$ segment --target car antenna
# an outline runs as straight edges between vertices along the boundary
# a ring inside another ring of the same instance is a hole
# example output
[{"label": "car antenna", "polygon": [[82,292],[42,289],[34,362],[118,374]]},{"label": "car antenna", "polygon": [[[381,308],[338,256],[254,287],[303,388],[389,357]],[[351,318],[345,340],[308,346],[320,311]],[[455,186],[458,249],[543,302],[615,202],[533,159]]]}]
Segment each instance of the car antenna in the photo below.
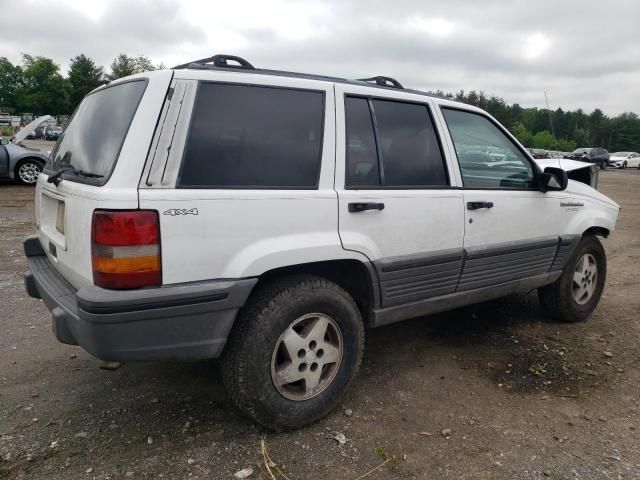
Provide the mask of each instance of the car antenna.
[{"label": "car antenna", "polygon": [[546,91],[544,91],[546,106],[549,117],[550,124],[555,145],[556,151],[559,151],[557,139],[555,133],[551,112],[550,112],[548,99]]}]

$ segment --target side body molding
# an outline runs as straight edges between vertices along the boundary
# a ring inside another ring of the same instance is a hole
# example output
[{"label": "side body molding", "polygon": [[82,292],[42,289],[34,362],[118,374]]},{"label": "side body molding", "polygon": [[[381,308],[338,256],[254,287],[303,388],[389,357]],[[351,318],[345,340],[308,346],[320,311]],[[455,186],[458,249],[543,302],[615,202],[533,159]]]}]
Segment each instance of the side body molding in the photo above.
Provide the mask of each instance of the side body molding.
[{"label": "side body molding", "polygon": [[407,319],[448,310],[501,297],[513,293],[525,292],[553,282],[559,277],[580,239],[581,235],[564,235],[559,237],[548,237],[516,242],[511,242],[476,248],[447,250],[442,252],[381,259],[374,263],[380,282],[381,308],[374,309],[370,324],[374,327]]}]

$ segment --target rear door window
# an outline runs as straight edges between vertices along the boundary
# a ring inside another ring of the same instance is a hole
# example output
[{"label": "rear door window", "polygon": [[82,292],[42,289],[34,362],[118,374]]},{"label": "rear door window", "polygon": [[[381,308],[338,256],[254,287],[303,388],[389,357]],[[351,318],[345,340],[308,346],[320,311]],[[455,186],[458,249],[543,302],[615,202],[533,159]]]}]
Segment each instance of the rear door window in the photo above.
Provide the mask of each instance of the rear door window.
[{"label": "rear door window", "polygon": [[257,189],[270,188],[317,189],[321,161],[324,114],[324,92],[272,87],[202,82],[199,86],[192,115],[189,136],[177,184],[181,188],[236,188]]},{"label": "rear door window", "polygon": [[347,97],[345,103],[347,146],[347,185],[362,186],[380,185],[380,176],[377,151],[372,118],[367,98]]},{"label": "rear door window", "polygon": [[382,154],[384,169],[384,180],[385,186],[396,187],[415,187],[444,186],[448,185],[444,162],[440,147],[428,109],[426,105],[383,100],[373,100],[373,104]]},{"label": "rear door window", "polygon": [[51,154],[47,169],[54,171],[64,168],[79,170],[101,176],[96,179],[74,176],[71,171],[65,178],[86,183],[103,184],[107,181],[115,165],[126,136],[147,84],[147,80],[135,80],[116,84],[102,89],[88,95],[81,103],[74,114],[69,124],[64,130]]},{"label": "rear door window", "polygon": [[439,140],[427,105],[390,100],[370,99],[362,97],[345,97],[345,104],[347,147],[347,165],[346,186],[353,188],[375,188],[410,189],[448,186],[448,178]]}]

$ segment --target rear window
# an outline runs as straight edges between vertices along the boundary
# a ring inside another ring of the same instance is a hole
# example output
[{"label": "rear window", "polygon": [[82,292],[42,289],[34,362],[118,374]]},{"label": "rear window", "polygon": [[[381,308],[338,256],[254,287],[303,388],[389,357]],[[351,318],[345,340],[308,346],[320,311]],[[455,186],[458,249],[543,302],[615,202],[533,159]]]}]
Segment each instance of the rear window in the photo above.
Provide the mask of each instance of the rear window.
[{"label": "rear window", "polygon": [[202,82],[199,86],[192,116],[188,141],[177,185],[183,188],[269,188],[314,189],[318,185],[322,148],[324,97],[322,92],[282,88]]},{"label": "rear window", "polygon": [[69,124],[60,137],[51,155],[48,169],[55,171],[61,168],[71,168],[102,176],[92,181],[83,177],[74,177],[70,174],[64,178],[90,183],[104,184],[113,170],[129,128],[147,84],[145,79],[117,84],[98,91],[87,96],[78,107]]}]

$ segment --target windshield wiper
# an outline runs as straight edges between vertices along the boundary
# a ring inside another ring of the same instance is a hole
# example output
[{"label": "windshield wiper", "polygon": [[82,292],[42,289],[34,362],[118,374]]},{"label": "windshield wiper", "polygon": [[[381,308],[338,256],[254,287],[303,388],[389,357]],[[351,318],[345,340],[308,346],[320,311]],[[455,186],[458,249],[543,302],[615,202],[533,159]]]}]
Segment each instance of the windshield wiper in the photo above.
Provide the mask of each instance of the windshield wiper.
[{"label": "windshield wiper", "polygon": [[71,174],[77,176],[88,178],[102,178],[105,176],[99,174],[83,171],[70,166],[66,166],[61,168],[48,177],[47,182],[50,183],[54,183],[57,187],[62,180],[62,174]]}]

